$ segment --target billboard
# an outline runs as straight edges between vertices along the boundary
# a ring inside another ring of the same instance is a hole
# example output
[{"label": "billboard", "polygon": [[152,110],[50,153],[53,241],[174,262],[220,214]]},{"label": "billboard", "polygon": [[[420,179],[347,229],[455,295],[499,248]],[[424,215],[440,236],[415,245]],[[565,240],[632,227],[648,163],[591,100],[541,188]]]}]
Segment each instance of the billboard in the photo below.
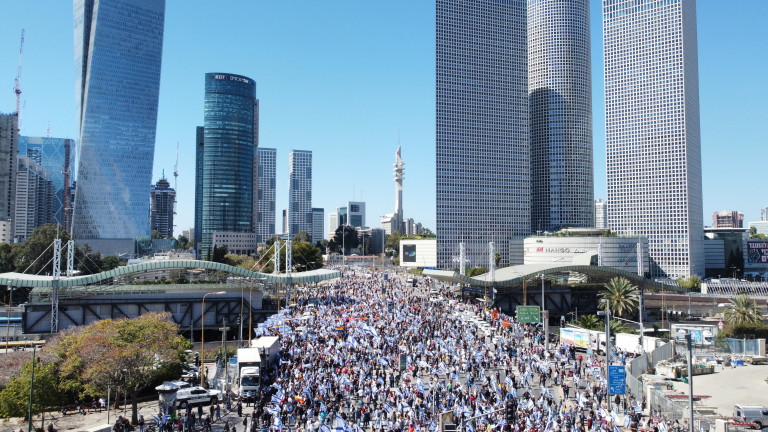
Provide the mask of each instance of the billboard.
[{"label": "billboard", "polygon": [[748,252],[747,256],[748,258],[747,262],[751,264],[758,263],[768,263],[768,242],[764,241],[747,241],[747,246]]},{"label": "billboard", "polygon": [[404,262],[416,262],[416,245],[414,244],[410,244],[408,245],[403,245],[402,249],[403,253],[402,260]]}]

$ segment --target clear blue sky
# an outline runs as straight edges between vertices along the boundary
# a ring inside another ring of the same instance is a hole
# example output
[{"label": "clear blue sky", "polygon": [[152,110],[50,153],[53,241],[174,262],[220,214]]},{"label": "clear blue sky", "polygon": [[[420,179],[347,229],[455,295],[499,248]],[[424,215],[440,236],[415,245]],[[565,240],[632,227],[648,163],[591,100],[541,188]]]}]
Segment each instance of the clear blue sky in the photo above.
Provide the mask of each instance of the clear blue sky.
[{"label": "clear blue sky", "polygon": [[[231,72],[255,78],[261,106],[260,146],[278,148],[278,210],[287,207],[287,155],[292,149],[313,150],[314,162],[313,206],[330,210],[352,199],[367,201],[367,225],[378,226],[379,216],[394,209],[394,187],[391,170],[399,134],[406,166],[404,213],[434,230],[435,219],[434,2],[406,0],[379,2],[337,0],[325,2],[232,0],[223,2],[167,0],[164,48],[153,182],[164,171],[171,180],[179,142],[178,211],[176,233],[193,225],[195,127],[203,122],[203,88],[205,72]],[[768,204],[768,194],[761,179],[766,149],[768,54],[768,0],[698,0],[699,57],[705,226],[711,224],[711,212],[727,209],[743,211],[746,221],[759,220],[759,208]],[[22,77],[22,135],[44,135],[50,125],[51,136],[78,138],[75,98],[72,2],[64,0],[4,0],[0,33],[0,99],[0,112],[14,111],[13,81],[16,74],[21,28],[26,28]],[[594,112],[595,197],[605,199],[605,153],[600,0],[591,0]]]}]

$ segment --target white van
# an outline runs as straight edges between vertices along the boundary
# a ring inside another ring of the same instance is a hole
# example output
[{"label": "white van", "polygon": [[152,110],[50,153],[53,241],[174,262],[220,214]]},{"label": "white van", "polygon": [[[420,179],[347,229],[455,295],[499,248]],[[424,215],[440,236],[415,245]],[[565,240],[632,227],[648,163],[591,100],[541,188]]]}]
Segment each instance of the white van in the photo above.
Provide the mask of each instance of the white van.
[{"label": "white van", "polygon": [[768,425],[768,407],[753,405],[735,405],[733,417],[744,422],[756,423],[758,429],[762,429],[764,425]]}]

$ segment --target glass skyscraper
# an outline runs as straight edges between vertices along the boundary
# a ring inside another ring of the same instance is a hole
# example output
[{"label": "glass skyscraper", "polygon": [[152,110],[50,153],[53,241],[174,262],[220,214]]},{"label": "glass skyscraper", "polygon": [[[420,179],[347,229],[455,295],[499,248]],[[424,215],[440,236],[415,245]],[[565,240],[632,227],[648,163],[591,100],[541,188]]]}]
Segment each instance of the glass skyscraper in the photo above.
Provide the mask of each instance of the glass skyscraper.
[{"label": "glass skyscraper", "polygon": [[202,257],[206,257],[213,245],[212,241],[214,233],[253,233],[254,225],[254,154],[256,123],[256,82],[250,78],[239,75],[223,73],[206,73],[205,78],[205,107],[202,147],[202,161],[201,246]]},{"label": "glass skyscraper", "polygon": [[54,188],[53,203],[53,222],[66,227],[66,219],[65,215],[72,203],[69,202],[69,189],[73,181],[72,174],[75,164],[74,140],[64,138],[19,136],[19,155],[28,157],[38,164],[49,173]]},{"label": "glass skyscraper", "polygon": [[256,232],[258,236],[258,242],[263,243],[277,233],[275,224],[276,218],[276,149],[272,148],[259,148],[257,153],[258,157],[258,211],[256,227]]},{"label": "glass skyscraper", "polygon": [[564,227],[593,227],[593,171],[589,0],[528,0],[528,55],[531,150],[531,230],[536,231],[556,231]]},{"label": "glass skyscraper", "polygon": [[694,0],[603,0],[605,77],[608,226],[617,233],[648,236],[651,261],[651,276],[683,277],[704,272],[702,197],[696,20],[696,4]]},{"label": "glass skyscraper", "polygon": [[525,0],[436,0],[436,230],[438,245],[438,267],[443,268],[458,267],[459,243],[463,241],[470,266],[488,267],[488,242],[494,241],[502,263],[508,263],[510,238],[530,234],[530,138],[529,134],[526,26],[527,8]]},{"label": "glass skyscraper", "polygon": [[72,231],[76,240],[91,239],[131,239],[149,235],[149,193],[152,177],[163,39],[165,0],[74,0],[76,87],[79,108],[80,132],[77,181]]},{"label": "glass skyscraper", "polygon": [[312,152],[303,150],[293,150],[289,155],[289,189],[288,232],[291,237],[295,236],[298,232],[306,232],[311,238],[313,231],[312,196]]}]

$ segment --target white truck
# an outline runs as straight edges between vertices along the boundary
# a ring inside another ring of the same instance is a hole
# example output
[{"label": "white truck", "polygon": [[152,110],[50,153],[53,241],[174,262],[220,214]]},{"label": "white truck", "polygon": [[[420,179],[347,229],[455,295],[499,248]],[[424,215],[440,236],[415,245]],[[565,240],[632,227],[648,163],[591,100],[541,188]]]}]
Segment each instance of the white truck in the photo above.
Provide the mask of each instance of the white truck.
[{"label": "white truck", "polygon": [[714,344],[719,328],[717,324],[699,324],[692,323],[688,324],[672,324],[671,329],[672,336],[675,340],[680,342],[685,341],[685,334],[690,333],[692,337],[692,343],[695,345],[699,345],[708,346]]},{"label": "white truck", "polygon": [[571,345],[575,345],[576,349],[585,350],[585,351],[590,349],[594,352],[600,354],[604,354],[605,350],[605,333],[598,331],[586,329],[574,326],[569,326],[560,329],[560,338],[561,342]]},{"label": "white truck", "polygon": [[250,390],[255,396],[260,388],[261,378],[261,365],[262,361],[258,348],[241,348],[237,350],[237,373],[234,378],[234,382],[237,386],[237,392],[240,397],[244,397]]},{"label": "white truck", "polygon": [[263,364],[259,365],[264,369],[272,365],[278,359],[280,350],[279,338],[275,336],[263,336],[251,342],[251,348],[257,349],[262,359]]}]

